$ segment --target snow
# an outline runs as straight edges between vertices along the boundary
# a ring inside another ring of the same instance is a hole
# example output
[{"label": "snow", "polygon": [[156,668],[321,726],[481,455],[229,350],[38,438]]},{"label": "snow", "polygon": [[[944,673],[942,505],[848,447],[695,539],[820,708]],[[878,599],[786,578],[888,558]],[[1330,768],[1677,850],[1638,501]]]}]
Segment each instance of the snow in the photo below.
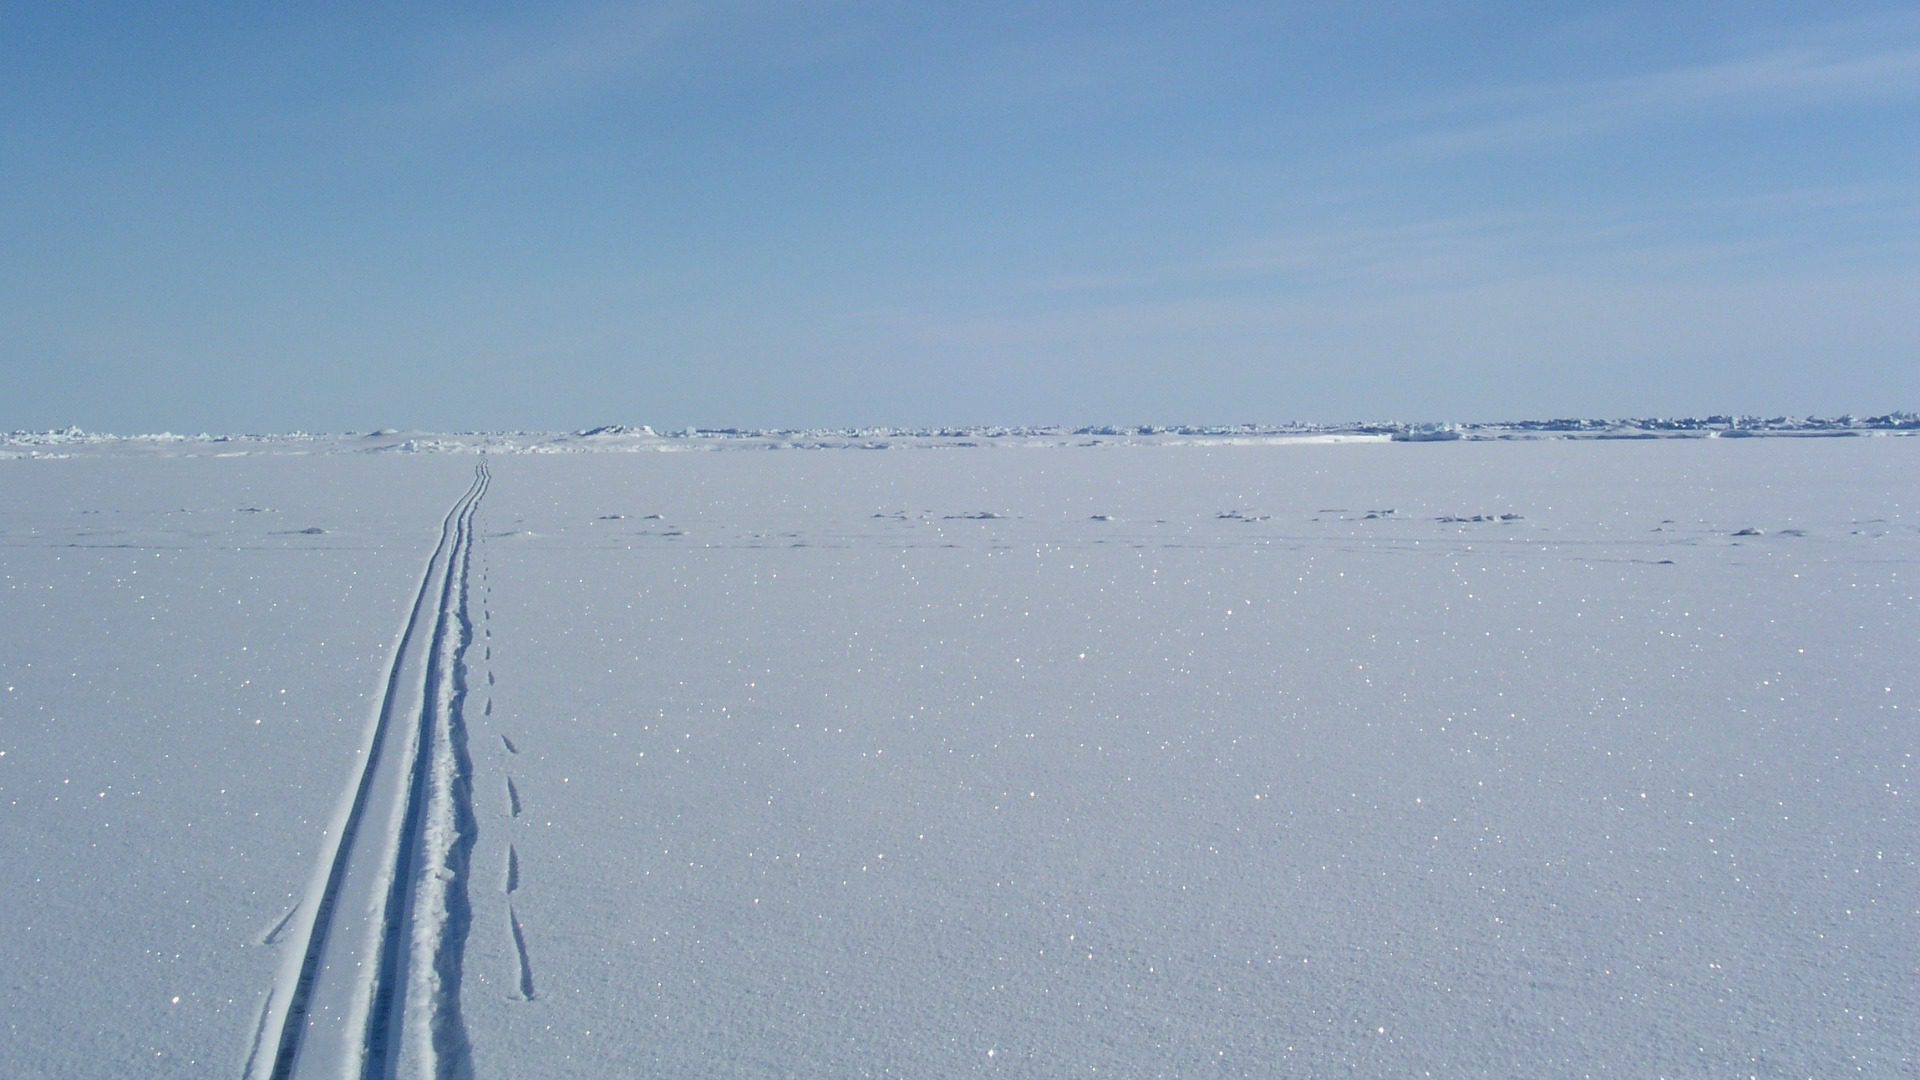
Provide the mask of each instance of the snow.
[{"label": "snow", "polygon": [[[2,1075],[272,1075],[308,941],[322,939],[311,1002],[321,1025],[288,1059],[296,1076],[358,1071],[361,1030],[382,982],[393,990],[397,1075],[1900,1075],[1920,1068],[1920,814],[1915,814],[1920,440],[1881,437],[1574,439],[1596,429],[1572,424],[1493,439],[1467,425],[1393,432],[1087,431],[662,434],[619,425],[568,435],[377,435],[176,439],[12,438],[0,479],[0,965],[10,987]],[[342,902],[320,914],[332,849],[344,847]],[[341,839],[361,775],[374,793],[351,839]],[[852,453],[870,445],[952,453]]]},{"label": "snow", "polygon": [[303,889],[359,745],[421,553],[421,535],[433,527],[470,461],[422,459],[406,471],[344,457],[317,471],[298,458],[242,459],[119,457],[8,464],[0,479],[0,721],[0,839],[9,865],[0,879],[0,964],[10,991],[0,1049],[0,1075],[236,1075],[279,958],[264,944]]}]

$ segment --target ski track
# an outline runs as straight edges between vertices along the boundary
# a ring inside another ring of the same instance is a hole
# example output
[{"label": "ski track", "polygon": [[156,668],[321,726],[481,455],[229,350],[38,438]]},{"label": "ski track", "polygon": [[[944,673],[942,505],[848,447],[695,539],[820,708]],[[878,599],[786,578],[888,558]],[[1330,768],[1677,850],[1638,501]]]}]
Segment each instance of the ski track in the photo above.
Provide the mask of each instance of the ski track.
[{"label": "ski track", "polygon": [[[466,693],[465,655],[473,636],[467,605],[476,516],[492,475],[483,454],[471,485],[447,513],[395,648],[374,722],[336,829],[330,830],[310,890],[268,938],[292,937],[294,950],[268,993],[244,1072],[249,1079],[288,1080],[307,1074],[346,1075],[375,1080],[399,1074],[403,1053],[425,1077],[470,1076],[471,1062],[459,1008],[462,952],[471,918],[466,891],[466,863],[476,835],[463,710]],[[342,892],[381,896],[375,935],[356,934],[358,913],[341,910]],[[327,1033],[340,1042],[318,1056],[302,1055],[321,1018],[314,1010],[316,991],[327,997]],[[399,806],[397,833],[381,836],[380,809]],[[408,674],[424,664],[424,678],[415,683]]]},{"label": "ski track", "polygon": [[461,1014],[459,992],[472,916],[466,881],[478,831],[471,790],[472,767],[466,731],[467,655],[473,640],[473,624],[469,612],[472,535],[470,526],[456,575],[447,578],[444,611],[453,613],[452,645],[442,638],[432,658],[446,663],[438,678],[429,677],[429,685],[442,697],[426,713],[438,727],[430,770],[430,793],[425,803],[426,819],[420,835],[424,850],[418,884],[404,891],[425,911],[405,920],[411,948],[405,1002],[426,1003],[421,1022],[402,1024],[408,1005],[398,1004],[391,1015],[405,1042],[400,1053],[427,1063],[426,1075],[472,1077],[471,1046]]}]

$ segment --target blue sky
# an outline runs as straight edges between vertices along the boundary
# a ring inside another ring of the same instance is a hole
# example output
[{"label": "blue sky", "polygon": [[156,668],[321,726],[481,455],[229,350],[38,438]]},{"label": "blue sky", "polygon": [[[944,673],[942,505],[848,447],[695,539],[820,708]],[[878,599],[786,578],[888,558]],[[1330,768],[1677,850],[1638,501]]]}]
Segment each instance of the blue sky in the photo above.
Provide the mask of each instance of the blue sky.
[{"label": "blue sky", "polygon": [[221,5],[11,4],[0,14],[0,428],[82,427],[123,431],[574,428],[604,422],[764,426],[966,423],[1455,419],[1722,412],[1819,413],[1920,408],[1920,6],[1905,4],[1026,3],[668,2],[657,3]]}]

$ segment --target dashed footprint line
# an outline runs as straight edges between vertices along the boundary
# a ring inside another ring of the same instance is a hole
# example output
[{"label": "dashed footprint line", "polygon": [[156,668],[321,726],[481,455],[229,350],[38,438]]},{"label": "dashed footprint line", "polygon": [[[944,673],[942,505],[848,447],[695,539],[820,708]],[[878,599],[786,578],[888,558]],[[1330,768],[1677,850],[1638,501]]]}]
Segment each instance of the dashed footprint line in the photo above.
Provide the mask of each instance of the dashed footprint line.
[{"label": "dashed footprint line", "polygon": [[[537,996],[525,928],[513,904],[508,900],[508,929],[513,946],[517,969],[515,987],[511,1000],[531,1003]],[[491,666],[493,633],[492,626],[490,568],[483,566],[480,577],[482,649],[482,660],[487,663],[485,685],[490,688],[498,684]],[[520,860],[516,846],[509,842],[501,885],[503,893],[510,898],[519,890],[521,877]],[[510,774],[505,779],[506,808],[510,818],[518,818],[523,815],[524,805],[517,784]],[[510,736],[500,732],[499,737],[502,747],[508,755],[518,755],[520,750]],[[490,717],[494,714],[494,699],[489,691],[483,706],[483,715]]]},{"label": "dashed footprint line", "polygon": [[[509,898],[508,909],[509,929],[517,964],[517,996],[512,999],[527,1003],[536,999],[536,993],[532,968],[524,925],[518,916],[517,911]],[[516,846],[510,843],[508,849],[502,890],[510,898],[519,890],[521,876],[520,863]],[[517,788],[512,778],[508,776],[506,787],[511,817],[518,817],[523,810]]]},{"label": "dashed footprint line", "polygon": [[[534,977],[524,925],[510,899],[508,906],[508,927],[517,964],[516,991],[511,1000],[530,1002],[536,999]],[[487,664],[485,685],[490,688],[498,683],[491,666],[493,633],[492,626],[490,568],[483,565],[480,577],[481,606],[482,658]],[[517,847],[509,842],[502,881],[502,892],[511,898],[520,888],[521,871]],[[506,808],[511,819],[523,815],[524,806],[517,784],[510,774],[505,779]],[[508,755],[519,755],[519,748],[507,734],[499,733],[501,745]],[[490,717],[494,714],[494,699],[489,692],[483,704],[483,715]]]}]

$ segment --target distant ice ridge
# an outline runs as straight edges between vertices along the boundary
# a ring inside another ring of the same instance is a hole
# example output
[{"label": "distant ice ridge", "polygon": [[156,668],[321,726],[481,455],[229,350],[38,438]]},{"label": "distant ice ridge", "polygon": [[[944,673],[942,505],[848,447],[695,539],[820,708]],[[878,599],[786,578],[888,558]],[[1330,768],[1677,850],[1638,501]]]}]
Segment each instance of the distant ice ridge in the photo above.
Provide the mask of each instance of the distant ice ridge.
[{"label": "distant ice ridge", "polygon": [[1898,411],[1874,416],[1807,417],[1722,415],[1704,417],[1603,419],[1567,418],[1451,423],[1388,421],[1369,422],[1194,425],[1187,424],[888,427],[829,429],[770,429],[699,427],[660,432],[648,425],[607,424],[566,432],[413,432],[385,429],[363,433],[205,434],[104,434],[72,427],[42,432],[16,431],[0,435],[0,458],[68,457],[77,451],[169,455],[187,454],[498,453],[659,452],[734,449],[893,449],[1010,446],[1201,445],[1312,442],[1433,442],[1466,440],[1829,437],[1920,434],[1920,413]]}]

